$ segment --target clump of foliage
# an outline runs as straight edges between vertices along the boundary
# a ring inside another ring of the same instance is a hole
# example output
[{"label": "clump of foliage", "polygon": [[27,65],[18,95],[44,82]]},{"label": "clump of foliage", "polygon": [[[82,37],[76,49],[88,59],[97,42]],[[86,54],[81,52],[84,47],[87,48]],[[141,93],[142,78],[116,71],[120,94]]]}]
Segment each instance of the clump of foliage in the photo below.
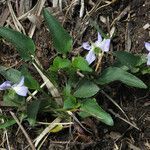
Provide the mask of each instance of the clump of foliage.
[{"label": "clump of foliage", "polygon": [[[29,64],[33,64],[39,73],[47,87],[48,91],[44,91],[40,86],[40,83],[32,76],[28,69],[28,65],[24,65],[17,70],[4,67],[5,66],[0,66],[0,74],[8,81],[6,81],[0,85],[0,91],[5,90],[3,97],[3,100],[6,106],[11,106],[16,108],[18,113],[18,117],[28,121],[31,125],[35,125],[37,120],[37,113],[42,114],[48,111],[51,115],[59,117],[67,121],[69,117],[70,112],[76,112],[80,117],[84,118],[92,116],[109,126],[114,126],[114,121],[110,114],[99,105],[97,101],[98,94],[109,84],[113,82],[118,81],[129,86],[139,88],[146,89],[147,85],[136,76],[142,74],[150,73],[150,69],[145,64],[147,60],[145,56],[141,55],[135,55],[125,51],[117,51],[109,53],[110,44],[112,39],[108,37],[102,37],[98,31],[98,40],[93,43],[83,42],[82,48],[87,50],[87,56],[76,56],[70,59],[66,56],[73,50],[72,42],[73,44],[73,39],[55,18],[45,9],[44,9],[43,13],[45,21],[51,35],[53,45],[57,52],[57,54],[49,68],[45,71],[35,56],[36,47],[33,40],[31,38],[9,28],[4,27],[0,27],[0,36],[13,44],[23,60]],[[115,62],[108,67],[102,67],[101,63],[107,52],[115,57]],[[16,123],[12,118],[3,115],[0,117],[4,119],[4,123],[0,125],[0,129],[8,127]],[[36,90],[41,94],[33,95],[29,92]],[[150,48],[149,43],[144,44],[150,53]],[[147,64],[149,65],[150,58],[148,53],[148,60]],[[30,101],[30,95],[34,99]],[[96,66],[95,69],[93,64],[95,62]],[[25,97],[29,94],[28,98]]]}]

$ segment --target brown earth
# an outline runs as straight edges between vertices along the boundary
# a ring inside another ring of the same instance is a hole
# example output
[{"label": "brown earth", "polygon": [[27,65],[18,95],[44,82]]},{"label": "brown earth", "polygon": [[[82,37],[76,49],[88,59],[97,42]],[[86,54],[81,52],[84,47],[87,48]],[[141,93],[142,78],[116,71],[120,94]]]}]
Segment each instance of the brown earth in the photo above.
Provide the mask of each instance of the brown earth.
[{"label": "brown earth", "polygon": [[[44,150],[48,149],[53,150],[75,149],[87,150],[85,149],[94,150],[146,150],[150,149],[150,90],[141,90],[124,86],[120,84],[112,84],[105,92],[118,103],[125,112],[128,117],[128,122],[122,119],[126,117],[109,101],[106,95],[98,95],[97,100],[102,106],[112,114],[115,124],[113,127],[109,127],[93,119],[87,119],[81,123],[93,133],[90,134],[83,130],[78,124],[74,124],[70,131],[68,128],[56,134],[50,134],[44,143],[41,149]],[[91,24],[91,19],[95,21],[105,33],[109,33],[113,26],[115,29],[115,33],[112,40],[111,49],[112,51],[125,50],[134,53],[146,53],[144,46],[144,41],[150,41],[150,0],[114,0],[110,1],[100,0],[89,0],[85,1],[85,6],[82,19],[79,16],[81,4],[72,2],[74,1],[66,0],[63,4],[61,12],[59,6],[53,9],[51,0],[47,0],[44,6],[49,8],[70,33],[74,39],[74,49],[70,56],[70,57],[82,53],[81,45],[83,41],[92,40],[97,38],[97,33],[95,28]],[[37,27],[34,33],[33,38],[36,44],[37,52],[37,56],[45,68],[48,68],[56,53],[52,47],[47,30],[42,21],[42,16],[39,16],[36,21]],[[9,44],[2,40],[0,40],[0,64],[4,66],[17,68],[23,63],[14,48]],[[17,129],[17,125],[7,130],[11,149],[17,150],[24,149],[28,144],[21,131],[20,130],[16,136]],[[15,29],[6,1],[2,0],[0,3],[0,26],[9,25]],[[36,0],[23,0],[27,3],[26,7],[21,4],[19,0],[12,0],[12,5],[17,17],[31,9],[36,4]],[[23,123],[24,126],[31,139],[34,139],[44,127],[30,127],[27,123]],[[27,34],[31,28],[31,22],[27,19],[20,21]],[[1,136],[0,139],[0,148],[8,149],[8,143],[2,139],[4,131],[0,131]],[[148,76],[142,76],[143,80],[150,85],[150,81]],[[2,111],[7,113],[11,108],[0,107]],[[34,69],[30,67],[34,74]],[[0,100],[1,102],[2,95],[1,94]]]}]

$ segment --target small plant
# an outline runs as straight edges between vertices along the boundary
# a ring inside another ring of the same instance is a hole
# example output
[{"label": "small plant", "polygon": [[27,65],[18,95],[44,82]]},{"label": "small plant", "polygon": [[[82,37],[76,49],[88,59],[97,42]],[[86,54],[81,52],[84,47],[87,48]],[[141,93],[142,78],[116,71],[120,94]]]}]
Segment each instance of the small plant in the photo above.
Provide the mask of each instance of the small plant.
[{"label": "small plant", "polygon": [[17,83],[13,85],[11,85],[11,81],[6,81],[0,85],[0,90],[6,90],[7,89],[14,90],[18,95],[23,96],[27,96],[28,89],[25,85],[24,87],[24,78],[23,76],[18,84]]},{"label": "small plant", "polygon": [[109,51],[110,43],[110,39],[106,39],[102,40],[102,37],[100,33],[98,31],[98,39],[95,43],[91,43],[91,47],[88,42],[84,42],[82,46],[84,49],[89,51],[87,55],[86,54],[86,59],[89,64],[90,64],[96,59],[96,55],[102,56],[101,55],[102,53],[107,52]]},{"label": "small plant", "polygon": [[[88,51],[87,56],[76,56],[71,59],[66,58],[73,47],[72,45],[73,41],[71,36],[67,32],[55,18],[45,9],[43,12],[45,22],[52,36],[53,45],[56,50],[58,55],[54,59],[48,70],[45,71],[35,56],[35,47],[33,40],[21,33],[5,27],[0,27],[0,36],[10,42],[15,46],[21,57],[24,61],[34,65],[47,87],[48,91],[44,91],[39,84],[30,73],[26,65],[22,66],[18,70],[6,68],[4,66],[0,66],[0,74],[9,81],[6,81],[0,85],[0,90],[6,90],[3,97],[3,100],[6,106],[12,106],[19,108],[18,115],[19,117],[24,116],[23,119],[28,121],[31,125],[35,125],[37,120],[37,115],[38,113],[42,114],[49,111],[51,114],[67,121],[72,113],[76,111],[80,117],[84,118],[92,116],[104,123],[113,127],[114,122],[110,114],[105,111],[97,102],[97,96],[103,87],[103,89],[112,82],[119,81],[129,86],[145,89],[147,88],[144,82],[137,77],[137,73],[141,73],[144,66],[147,70],[149,68],[143,64],[147,63],[150,66],[150,53],[148,55],[148,61],[142,56],[133,54],[123,51],[117,51],[112,53],[115,58],[115,62],[105,69],[101,66],[102,58],[105,57],[105,52],[109,53],[111,39],[102,38],[101,34],[98,31],[98,40],[90,45],[88,42],[83,43],[82,47]],[[16,123],[13,119],[9,119],[5,116],[2,116],[4,123],[0,125],[0,129],[10,126]],[[145,43],[146,49],[150,52],[150,48],[149,43]],[[30,92],[36,90],[41,94],[33,95]],[[95,61],[96,65],[96,69],[91,65]],[[25,99],[28,91],[29,97]],[[30,95],[33,99],[34,100],[30,101]]]}]

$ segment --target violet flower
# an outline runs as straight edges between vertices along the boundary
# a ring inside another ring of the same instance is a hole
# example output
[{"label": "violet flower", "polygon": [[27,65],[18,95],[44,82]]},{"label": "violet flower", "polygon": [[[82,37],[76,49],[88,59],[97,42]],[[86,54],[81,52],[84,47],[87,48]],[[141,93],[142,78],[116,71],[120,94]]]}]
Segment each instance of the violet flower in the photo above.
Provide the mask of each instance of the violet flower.
[{"label": "violet flower", "polygon": [[0,90],[13,89],[18,95],[23,96],[27,96],[28,89],[25,85],[24,87],[24,78],[23,76],[18,84],[17,83],[13,85],[12,86],[11,81],[6,81],[0,85]]},{"label": "violet flower", "polygon": [[149,52],[147,56],[148,61],[147,59],[147,65],[150,65],[150,43],[149,42],[145,42],[145,47]]},{"label": "violet flower", "polygon": [[94,44],[93,42],[90,46],[88,42],[84,42],[82,45],[82,46],[84,49],[89,51],[87,55],[86,54],[86,59],[89,64],[90,64],[96,59],[95,50],[94,52],[95,48],[101,48],[99,49],[103,52],[108,52],[109,51],[110,43],[110,39],[103,39],[102,41],[102,37],[100,33],[98,31],[98,39]]}]

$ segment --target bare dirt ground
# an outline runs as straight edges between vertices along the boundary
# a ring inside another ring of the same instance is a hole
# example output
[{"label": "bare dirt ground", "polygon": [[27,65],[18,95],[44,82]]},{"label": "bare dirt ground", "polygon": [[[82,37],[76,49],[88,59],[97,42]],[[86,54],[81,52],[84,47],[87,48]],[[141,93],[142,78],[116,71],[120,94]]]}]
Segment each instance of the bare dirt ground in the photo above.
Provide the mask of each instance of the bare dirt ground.
[{"label": "bare dirt ground", "polygon": [[[122,107],[129,119],[129,123],[123,120],[124,117],[120,111],[103,95],[98,95],[99,101],[103,107],[111,113],[114,119],[115,123],[114,127],[109,127],[91,118],[82,122],[88,129],[92,131],[92,135],[83,130],[80,126],[76,124],[70,129],[68,128],[60,132],[48,136],[41,148],[43,150],[62,150],[67,149],[76,150],[87,150],[85,149],[94,150],[150,150],[150,90],[141,90],[124,86],[120,84],[112,84],[106,92]],[[111,49],[113,51],[125,50],[134,53],[146,53],[144,46],[144,41],[150,41],[150,0],[114,0],[110,1],[102,0],[85,0],[84,3],[83,15],[82,13],[80,0],[67,0],[62,2],[62,6],[57,5],[53,7],[53,0],[46,0],[45,4],[41,7],[45,7],[49,8],[63,25],[65,29],[67,29],[74,39],[74,47],[73,52],[69,55],[73,56],[78,54],[82,54],[81,46],[83,41],[87,41],[89,39],[96,39],[97,35],[97,31],[92,25],[94,21],[96,22],[105,33],[109,33],[113,27],[115,29],[115,34],[112,40]],[[42,15],[36,17],[36,22],[25,17],[19,20],[27,35],[31,35],[31,31],[33,31],[33,39],[35,41],[37,50],[36,54],[46,70],[49,66],[56,53],[52,46],[46,27],[43,22]],[[16,51],[11,45],[0,39],[0,65],[17,68],[23,63]],[[29,144],[20,130],[16,135],[18,127],[15,125],[7,130],[10,148],[16,150],[26,149],[24,148]],[[35,6],[37,2],[36,0],[11,0],[11,5],[17,17],[18,18]],[[10,6],[9,7],[5,0],[0,0],[0,26],[10,26],[16,30],[12,16]],[[44,128],[41,126],[31,127],[25,122],[23,125],[30,137],[32,139],[36,138],[38,134]],[[7,140],[3,138],[4,131],[0,131],[0,148],[8,149],[8,145]],[[0,110],[6,113],[14,109],[1,106]],[[146,75],[141,78],[150,85],[150,78]],[[32,26],[35,22],[37,25],[34,32]],[[30,69],[37,78],[35,71],[31,66]],[[37,15],[37,11],[32,11],[33,14]],[[2,101],[2,95],[0,95],[0,101]],[[44,117],[39,115],[39,118]],[[22,31],[24,30],[20,29],[18,30]]]}]

